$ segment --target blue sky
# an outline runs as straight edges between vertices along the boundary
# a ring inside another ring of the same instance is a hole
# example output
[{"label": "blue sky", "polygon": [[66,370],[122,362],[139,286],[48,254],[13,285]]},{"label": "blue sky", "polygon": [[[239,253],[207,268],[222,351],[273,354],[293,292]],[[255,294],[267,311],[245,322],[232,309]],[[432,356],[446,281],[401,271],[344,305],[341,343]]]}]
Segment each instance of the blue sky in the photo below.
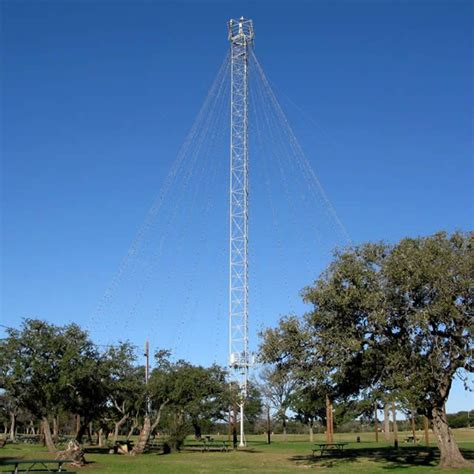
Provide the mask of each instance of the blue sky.
[{"label": "blue sky", "polygon": [[[440,230],[473,229],[472,62],[472,3],[467,1],[181,2],[83,1],[2,1],[2,324],[17,325],[25,316],[36,316],[57,323],[76,321],[88,327],[95,338],[105,344],[127,337],[139,345],[149,336],[153,347],[174,346],[175,353],[199,363],[226,362],[226,244],[226,109],[222,107],[214,125],[223,127],[206,159],[214,166],[212,187],[205,167],[196,171],[198,181],[180,182],[171,193],[134,271],[123,278],[108,310],[98,314],[96,310],[162,186],[227,51],[226,20],[244,15],[255,20],[255,51],[309,159],[353,241],[383,240],[394,241],[408,235],[424,235]],[[327,260],[327,248],[342,243],[325,232],[324,245],[314,244],[310,228],[302,211],[294,219],[283,192],[285,182],[264,198],[263,167],[255,146],[255,172],[252,178],[251,223],[251,330],[254,349],[257,330],[276,321],[281,314],[302,311],[298,290],[315,279]],[[140,289],[149,256],[164,234],[167,238],[162,256],[150,273],[143,296]],[[468,408],[469,397],[456,382],[448,409]],[[306,271],[302,273],[295,264],[304,240]],[[275,209],[273,223],[264,220],[269,201]],[[190,188],[199,198],[192,208]],[[225,90],[218,107],[225,106]],[[318,223],[318,214],[307,220]]]}]

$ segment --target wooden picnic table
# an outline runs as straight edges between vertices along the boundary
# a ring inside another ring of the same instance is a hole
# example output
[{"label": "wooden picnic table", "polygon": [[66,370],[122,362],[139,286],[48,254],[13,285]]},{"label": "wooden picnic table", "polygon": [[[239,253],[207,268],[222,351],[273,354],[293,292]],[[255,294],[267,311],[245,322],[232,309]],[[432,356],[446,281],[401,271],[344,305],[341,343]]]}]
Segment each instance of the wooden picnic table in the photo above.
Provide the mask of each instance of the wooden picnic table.
[{"label": "wooden picnic table", "polygon": [[227,442],[222,440],[204,439],[205,450],[208,451],[208,452],[212,450],[218,450],[222,452],[227,452]]},{"label": "wooden picnic table", "polygon": [[198,442],[190,443],[186,443],[183,448],[199,448],[203,452],[217,451],[226,452],[228,451],[227,442],[218,440],[209,439],[207,437]]},{"label": "wooden picnic table", "polygon": [[322,457],[325,452],[335,451],[338,454],[342,454],[344,447],[349,443],[343,442],[334,442],[332,443],[316,443],[315,445],[316,447],[312,451],[313,456],[316,454],[314,453],[320,451],[320,456]]},{"label": "wooden picnic table", "polygon": [[149,440],[147,447],[153,449],[163,449],[164,447],[165,441],[160,439],[154,438],[153,438]]},{"label": "wooden picnic table", "polygon": [[[12,470],[11,471],[12,474],[16,474],[20,472],[33,472],[37,471],[48,472],[67,472],[71,474],[75,471],[69,471],[63,468],[63,464],[67,464],[73,462],[70,460],[62,460],[40,459],[8,459],[6,460],[0,460],[0,466],[11,466]],[[54,467],[48,467],[48,464],[52,464]],[[6,471],[1,472],[10,472],[10,470]],[[54,465],[58,465],[55,469]]]},{"label": "wooden picnic table", "polygon": [[22,441],[24,443],[32,444],[36,444],[40,443],[42,437],[38,434],[28,434],[18,433],[17,435],[16,433],[16,438],[18,441]]},{"label": "wooden picnic table", "polygon": [[203,439],[202,441],[198,442],[185,443],[183,446],[183,448],[197,448],[203,452],[205,451],[205,444]]}]

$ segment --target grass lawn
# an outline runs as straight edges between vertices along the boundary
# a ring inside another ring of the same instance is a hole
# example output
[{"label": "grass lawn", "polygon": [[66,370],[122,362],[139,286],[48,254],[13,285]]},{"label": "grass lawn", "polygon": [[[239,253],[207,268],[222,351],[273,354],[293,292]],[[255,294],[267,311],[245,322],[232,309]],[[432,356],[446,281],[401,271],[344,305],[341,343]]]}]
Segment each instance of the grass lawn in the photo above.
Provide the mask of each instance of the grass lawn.
[{"label": "grass lawn", "polygon": [[[358,434],[353,433],[335,434],[335,441],[348,442],[347,450],[343,456],[328,456],[311,458],[312,445],[306,436],[288,435],[285,440],[281,435],[275,436],[271,445],[266,444],[264,436],[250,436],[247,448],[237,451],[207,453],[188,451],[166,455],[151,453],[136,457],[113,455],[95,448],[86,448],[87,466],[77,470],[85,474],[129,473],[145,474],[154,473],[189,473],[246,472],[286,473],[313,470],[335,473],[380,473],[384,472],[425,473],[434,472],[438,459],[438,453],[432,438],[430,446],[415,446],[403,442],[404,438],[411,433],[399,433],[400,446],[397,451],[385,443],[381,434],[379,443],[375,443],[373,434],[366,433]],[[53,458],[42,446],[19,444],[7,444],[0,452],[0,459],[15,458]],[[457,429],[454,434],[466,458],[474,460],[474,429]],[[325,442],[324,435],[315,435],[315,442]],[[473,473],[470,469],[454,471],[458,473]],[[361,437],[361,443],[355,442],[357,436]],[[0,468],[0,472],[7,471],[5,466]],[[423,434],[420,432],[416,435],[423,439]]]}]

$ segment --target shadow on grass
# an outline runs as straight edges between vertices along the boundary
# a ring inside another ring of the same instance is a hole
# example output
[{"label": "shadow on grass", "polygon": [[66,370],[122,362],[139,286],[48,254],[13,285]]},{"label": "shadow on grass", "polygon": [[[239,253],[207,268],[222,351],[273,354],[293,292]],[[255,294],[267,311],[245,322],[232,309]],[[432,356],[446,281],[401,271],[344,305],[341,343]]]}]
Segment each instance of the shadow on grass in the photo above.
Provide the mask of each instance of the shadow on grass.
[{"label": "shadow on grass", "polygon": [[200,453],[198,452],[207,453],[219,453],[223,454],[233,452],[254,453],[259,453],[263,452],[256,449],[249,446],[250,447],[233,449],[232,447],[227,449],[227,451],[217,450],[204,451],[197,449],[182,449],[178,452],[187,453]]},{"label": "shadow on grass", "polygon": [[[232,448],[228,448],[226,452],[219,449],[212,449],[208,451],[197,448],[191,448],[184,446],[180,450],[175,452],[184,453],[222,453],[231,452],[235,450]],[[127,456],[125,455],[116,453],[112,454],[109,453],[110,448],[108,447],[101,448],[97,447],[85,447],[84,450],[85,455],[90,454],[95,454],[113,456]],[[143,455],[160,455],[160,456],[169,454],[170,453],[165,453],[160,449],[148,449]],[[246,448],[239,448],[234,451],[249,453],[258,453],[262,452],[250,446]]]},{"label": "shadow on grass", "polygon": [[[327,454],[323,456],[315,455],[296,455],[289,458],[292,461],[301,464],[311,465],[329,468],[335,466],[343,466],[368,460],[375,462],[379,462],[384,464],[383,469],[397,469],[415,467],[415,466],[436,467],[439,462],[439,450],[434,447],[410,446],[412,447],[401,447],[398,449],[391,447],[373,447],[348,449],[340,454]],[[464,458],[468,460],[474,460],[474,450],[466,449],[461,449]]]},{"label": "shadow on grass", "polygon": [[85,447],[84,449],[84,453],[87,454],[109,454],[110,447]]}]

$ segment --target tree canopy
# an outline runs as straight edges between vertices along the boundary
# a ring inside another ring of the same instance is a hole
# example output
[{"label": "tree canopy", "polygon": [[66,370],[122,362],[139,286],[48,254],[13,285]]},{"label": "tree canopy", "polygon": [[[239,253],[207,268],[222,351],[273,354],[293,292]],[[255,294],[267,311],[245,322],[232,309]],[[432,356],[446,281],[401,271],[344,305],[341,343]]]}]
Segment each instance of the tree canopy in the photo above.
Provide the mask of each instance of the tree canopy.
[{"label": "tree canopy", "polygon": [[[227,371],[217,365],[202,367],[183,360],[172,361],[169,351],[161,350],[156,353],[154,367],[146,384],[144,367],[137,363],[136,348],[128,342],[120,342],[101,351],[85,331],[75,324],[59,326],[35,319],[25,319],[20,329],[8,328],[8,336],[0,341],[0,362],[1,416],[15,419],[20,408],[33,419],[41,422],[46,441],[51,452],[56,450],[50,427],[51,419],[56,426],[59,413],[67,413],[76,418],[76,438],[79,443],[92,422],[101,428],[114,425],[114,442],[127,422],[133,429],[140,426],[140,440],[133,454],[143,452],[153,431],[159,428],[166,432],[174,447],[178,446],[191,431],[199,438],[202,430],[227,419],[229,408],[233,402],[233,385],[229,383]],[[260,412],[260,395],[256,387],[250,387],[247,403],[248,420],[254,421]],[[15,429],[12,421],[13,434]]]},{"label": "tree canopy", "polygon": [[441,453],[441,466],[461,466],[464,462],[447,423],[445,405],[454,376],[473,370],[472,349],[473,345],[474,283],[474,234],[457,232],[451,235],[441,232],[428,237],[403,239],[397,244],[365,244],[336,253],[334,261],[315,283],[303,291],[303,299],[314,306],[303,318],[288,317],[281,320],[277,328],[266,330],[263,335],[262,354],[265,361],[288,367],[304,381],[324,387],[333,398],[346,398],[363,394],[392,392],[407,400],[431,420]]},{"label": "tree canopy", "polygon": [[40,320],[27,319],[20,330],[8,329],[8,337],[0,343],[0,358],[2,370],[1,385],[17,405],[26,409],[37,418],[42,420],[46,441],[50,450],[55,450],[49,426],[49,415],[55,415],[62,407],[85,417],[81,432],[85,430],[85,424],[96,416],[105,408],[106,394],[104,386],[104,365],[94,345],[85,331],[74,324],[63,326],[56,326]]}]

